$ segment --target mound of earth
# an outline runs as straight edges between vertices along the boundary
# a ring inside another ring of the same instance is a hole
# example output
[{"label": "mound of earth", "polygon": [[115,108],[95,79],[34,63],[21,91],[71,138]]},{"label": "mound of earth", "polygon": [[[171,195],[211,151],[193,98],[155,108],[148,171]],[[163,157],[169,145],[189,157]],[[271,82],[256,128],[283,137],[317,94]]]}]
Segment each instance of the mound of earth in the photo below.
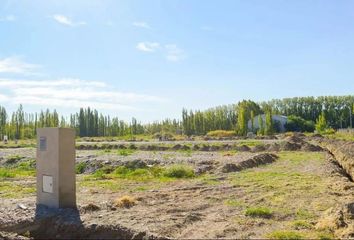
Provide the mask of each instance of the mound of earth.
[{"label": "mound of earth", "polygon": [[325,211],[321,218],[315,226],[317,230],[323,230],[328,229],[335,233],[335,235],[343,239],[348,239],[354,237],[354,203],[348,203],[343,206],[339,206],[333,207]]},{"label": "mound of earth", "polygon": [[244,169],[249,168],[255,167],[264,164],[268,164],[274,162],[278,157],[277,155],[269,153],[262,153],[264,154],[259,154],[252,157],[244,160],[238,163],[228,163],[224,164],[221,168],[221,171],[224,173],[240,171]]}]

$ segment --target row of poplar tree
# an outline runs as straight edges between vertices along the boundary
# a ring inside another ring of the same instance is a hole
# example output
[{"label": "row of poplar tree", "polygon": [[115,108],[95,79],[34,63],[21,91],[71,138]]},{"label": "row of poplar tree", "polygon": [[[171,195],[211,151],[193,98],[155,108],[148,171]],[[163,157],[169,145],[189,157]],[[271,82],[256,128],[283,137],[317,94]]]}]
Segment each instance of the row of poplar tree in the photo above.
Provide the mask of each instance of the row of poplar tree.
[{"label": "row of poplar tree", "polygon": [[241,135],[247,134],[248,129],[247,124],[250,119],[254,119],[261,114],[265,114],[265,122],[258,117],[259,124],[261,127],[259,134],[270,134],[277,129],[273,126],[272,115],[276,114],[288,116],[295,116],[306,121],[316,121],[322,113],[329,127],[336,128],[345,128],[351,126],[350,121],[354,103],[354,96],[326,96],[322,97],[304,97],[279,99],[258,103],[248,100],[242,101],[236,104],[226,105],[208,109],[203,111],[182,109],[182,119],[168,119],[146,124],[142,124],[134,118],[129,122],[121,120],[116,117],[101,114],[97,110],[88,108],[82,108],[76,113],[72,114],[68,117],[60,116],[55,109],[53,112],[48,109],[39,113],[25,113],[21,104],[14,113],[8,113],[5,108],[0,106],[0,137],[6,135],[11,139],[25,139],[35,137],[37,127],[71,127],[76,129],[77,135],[82,137],[107,136],[122,136],[142,134],[169,133],[173,134],[198,135],[204,135],[210,131],[219,130],[232,130]]}]

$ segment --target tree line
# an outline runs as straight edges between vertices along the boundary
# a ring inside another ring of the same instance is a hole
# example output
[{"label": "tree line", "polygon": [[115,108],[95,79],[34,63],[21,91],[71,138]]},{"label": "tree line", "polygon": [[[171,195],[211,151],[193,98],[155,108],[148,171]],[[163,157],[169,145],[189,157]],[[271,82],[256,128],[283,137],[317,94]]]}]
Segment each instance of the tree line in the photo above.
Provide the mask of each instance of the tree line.
[{"label": "tree line", "polygon": [[[0,138],[5,135],[12,139],[27,139],[34,138],[36,134],[36,128],[43,127],[70,127],[76,129],[77,136],[84,137],[88,137],[125,136],[129,135],[167,133],[172,134],[183,134],[188,136],[195,135],[204,135],[211,131],[218,130],[223,130],[234,131],[239,135],[246,135],[249,130],[248,122],[251,118],[251,129],[258,133],[267,135],[277,131],[276,124],[272,120],[272,115],[283,115],[288,116],[287,130],[296,131],[312,131],[315,127],[315,122],[321,117],[326,119],[326,126],[336,129],[350,127],[353,123],[351,116],[353,112],[354,96],[322,96],[320,97],[301,97],[278,99],[258,103],[248,100],[244,100],[235,104],[225,105],[212,108],[205,110],[193,110],[183,109],[181,120],[175,119],[166,119],[162,121],[156,121],[151,123],[143,124],[134,118],[129,122],[121,120],[117,117],[113,117],[100,113],[95,109],[87,108],[83,108],[67,117],[58,114],[56,110],[50,111],[49,109],[36,113],[25,113],[21,104],[16,111],[9,114],[4,107],[0,106]],[[259,129],[253,129],[254,121],[258,121]],[[264,113],[264,119],[258,116]]]}]

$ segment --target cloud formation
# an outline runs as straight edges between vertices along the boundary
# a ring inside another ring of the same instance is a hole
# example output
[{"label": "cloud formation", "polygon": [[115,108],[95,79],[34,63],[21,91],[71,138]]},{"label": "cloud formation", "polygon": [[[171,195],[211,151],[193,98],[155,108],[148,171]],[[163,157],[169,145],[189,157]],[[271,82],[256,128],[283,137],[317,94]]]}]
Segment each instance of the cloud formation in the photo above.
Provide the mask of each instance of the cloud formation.
[{"label": "cloud formation", "polygon": [[150,102],[153,103],[163,102],[165,100],[158,97],[149,95],[126,92],[122,92],[113,90],[103,82],[97,81],[87,81],[79,79],[63,78],[64,79],[52,80],[22,80],[0,79],[0,87],[1,91],[0,96],[0,101],[6,102],[7,101],[16,104],[37,105],[43,107],[64,107],[69,108],[90,107],[109,110],[137,110],[134,104]]},{"label": "cloud formation", "polygon": [[0,59],[0,73],[11,73],[28,75],[35,74],[35,71],[41,67],[40,65],[32,64],[24,62],[21,57],[15,56],[11,56],[13,57],[3,58],[5,59]]},{"label": "cloud formation", "polygon": [[86,25],[87,23],[83,21],[80,21],[76,22],[69,18],[70,17],[68,17],[60,14],[56,14],[51,17],[57,22],[64,25],[73,27],[82,25]]},{"label": "cloud formation", "polygon": [[133,26],[140,28],[151,29],[150,25],[148,23],[144,22],[133,22]]},{"label": "cloud formation", "polygon": [[155,52],[160,46],[160,44],[156,42],[141,42],[136,45],[136,49],[137,49],[144,52]]}]

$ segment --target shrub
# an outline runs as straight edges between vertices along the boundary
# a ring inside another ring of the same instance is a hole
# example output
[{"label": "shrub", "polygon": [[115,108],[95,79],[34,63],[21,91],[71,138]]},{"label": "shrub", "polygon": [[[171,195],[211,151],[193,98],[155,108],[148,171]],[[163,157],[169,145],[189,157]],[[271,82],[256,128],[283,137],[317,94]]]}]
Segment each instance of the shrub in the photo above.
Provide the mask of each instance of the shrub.
[{"label": "shrub", "polygon": [[273,239],[293,240],[299,240],[305,238],[302,235],[296,232],[290,231],[276,231],[269,234],[268,233],[268,238]]},{"label": "shrub", "polygon": [[182,165],[175,165],[173,166],[168,167],[170,168],[165,169],[164,174],[162,174],[166,177],[173,178],[189,178],[194,177],[194,170],[190,167]]},{"label": "shrub", "polygon": [[136,205],[136,199],[134,197],[128,196],[122,196],[121,198],[117,198],[114,202],[114,204],[118,207],[125,208],[129,208],[135,205]]},{"label": "shrub", "polygon": [[269,218],[273,215],[272,214],[271,210],[265,207],[249,207],[251,208],[247,208],[245,214],[246,216],[257,217],[265,218]]},{"label": "shrub", "polygon": [[226,137],[231,137],[235,136],[235,132],[234,131],[218,130],[214,130],[216,131],[211,131],[207,133],[207,136],[212,137],[219,137],[217,138]]}]

